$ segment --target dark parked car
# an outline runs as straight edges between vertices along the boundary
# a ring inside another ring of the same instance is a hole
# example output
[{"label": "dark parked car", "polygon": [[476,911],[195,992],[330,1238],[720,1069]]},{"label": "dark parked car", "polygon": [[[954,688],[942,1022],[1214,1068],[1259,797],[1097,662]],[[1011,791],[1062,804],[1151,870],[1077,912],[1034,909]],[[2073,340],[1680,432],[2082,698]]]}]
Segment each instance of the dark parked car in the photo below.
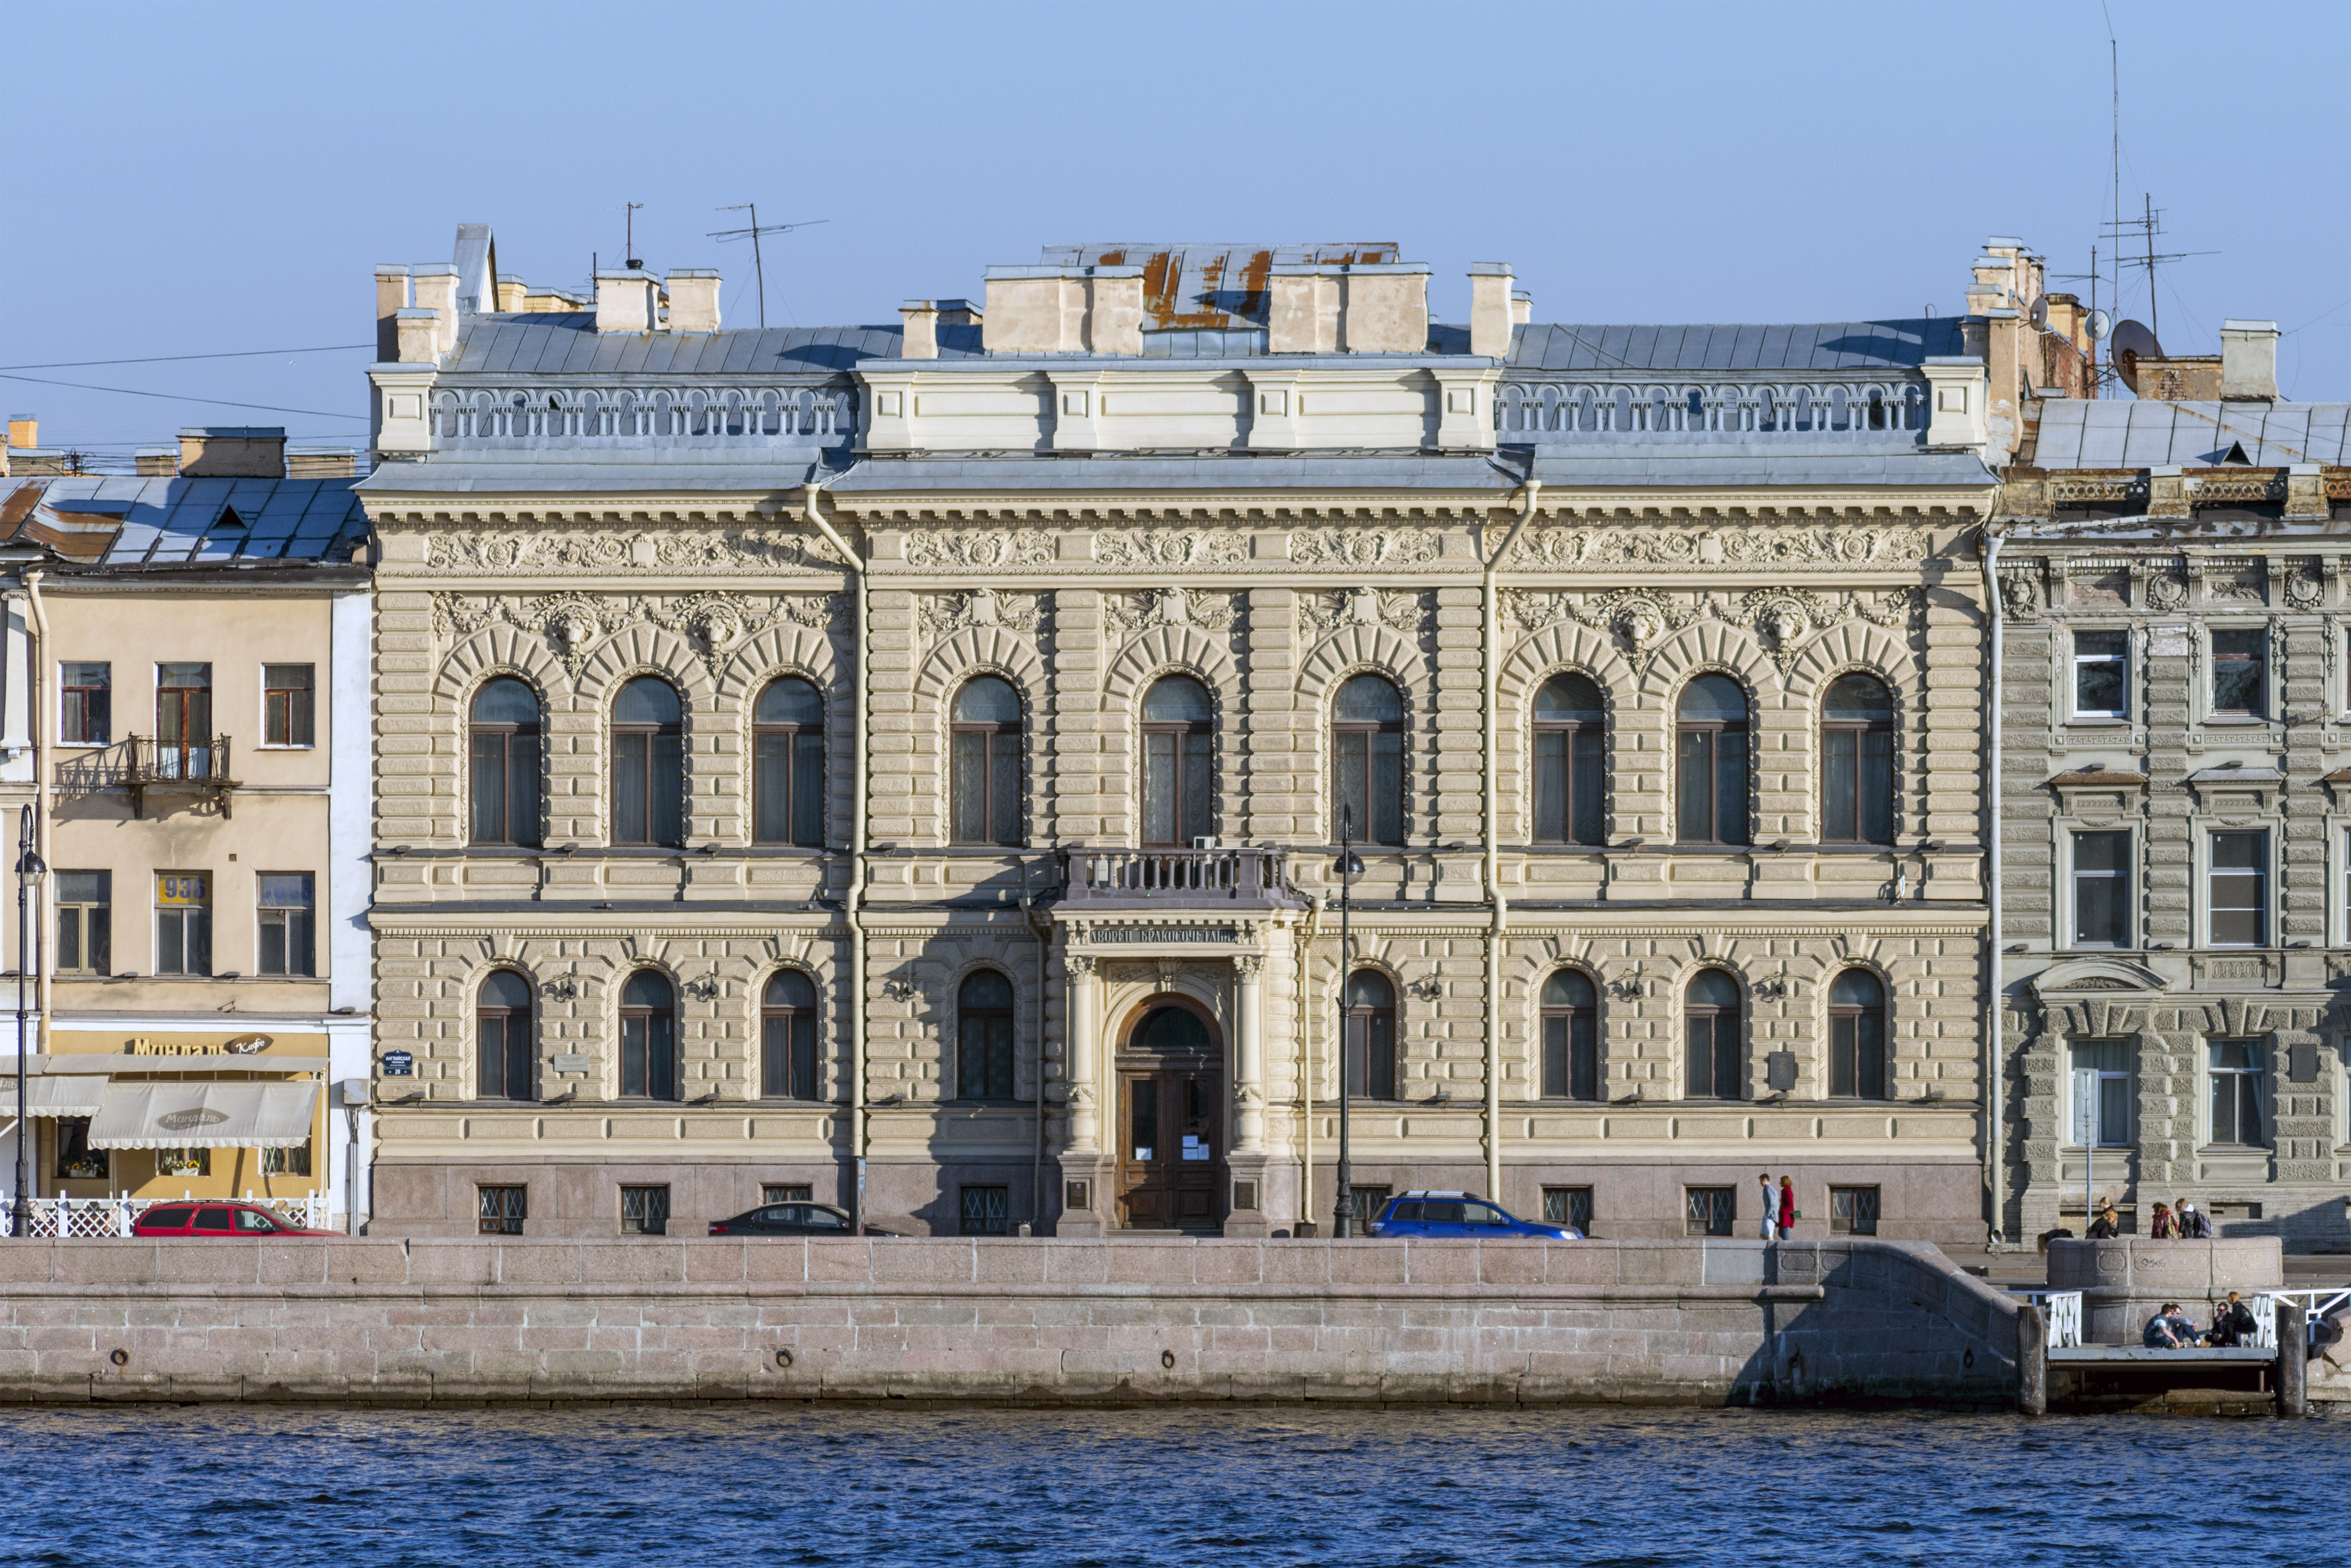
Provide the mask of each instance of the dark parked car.
[{"label": "dark parked car", "polygon": [[308,1229],[290,1224],[271,1210],[256,1203],[233,1202],[159,1205],[141,1212],[133,1220],[132,1234],[139,1237],[184,1237],[213,1238],[277,1236],[341,1237],[341,1232]]},{"label": "dark parked car", "polygon": [[[849,1212],[831,1205],[797,1201],[767,1205],[724,1220],[710,1223],[709,1236],[803,1236],[849,1238],[858,1234]],[[868,1226],[862,1230],[866,1236],[889,1236],[896,1234]]]},{"label": "dark parked car", "polygon": [[1392,1199],[1369,1227],[1372,1236],[1385,1238],[1414,1237],[1463,1239],[1496,1239],[1517,1237],[1559,1240],[1579,1240],[1584,1239],[1572,1227],[1519,1220],[1491,1203],[1460,1192],[1413,1191]]}]

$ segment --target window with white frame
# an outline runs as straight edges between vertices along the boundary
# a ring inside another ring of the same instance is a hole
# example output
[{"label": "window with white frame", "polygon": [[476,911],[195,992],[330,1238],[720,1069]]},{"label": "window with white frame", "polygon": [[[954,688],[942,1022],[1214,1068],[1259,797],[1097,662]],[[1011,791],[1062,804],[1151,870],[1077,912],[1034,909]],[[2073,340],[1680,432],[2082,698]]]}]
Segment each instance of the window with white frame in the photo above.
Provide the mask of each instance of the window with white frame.
[{"label": "window with white frame", "polygon": [[2073,633],[2073,712],[2075,717],[2126,717],[2128,711],[2127,655],[2129,632],[2126,630],[2083,630]]},{"label": "window with white frame", "polygon": [[2126,831],[2094,831],[2071,833],[2073,928],[2074,946],[2120,948],[2129,944],[2129,853],[2131,834]]},{"label": "window with white frame", "polygon": [[2220,718],[2252,718],[2266,716],[2266,630],[2256,628],[2213,628],[2209,636],[2211,661],[2210,715]]},{"label": "window with white frame", "polygon": [[2071,1143],[2077,1147],[2126,1147],[2131,1142],[2130,1076],[2127,1041],[2121,1040],[2074,1040],[2070,1046],[2072,1105]]},{"label": "window with white frame", "polygon": [[2266,942],[2266,831],[2257,830],[2213,831],[2209,835],[2208,916],[2210,944],[2216,946],[2260,946]]},{"label": "window with white frame", "polygon": [[2266,1146],[2262,1098],[2263,1047],[2259,1040],[2236,1040],[2210,1041],[2210,1144],[2256,1147]]}]

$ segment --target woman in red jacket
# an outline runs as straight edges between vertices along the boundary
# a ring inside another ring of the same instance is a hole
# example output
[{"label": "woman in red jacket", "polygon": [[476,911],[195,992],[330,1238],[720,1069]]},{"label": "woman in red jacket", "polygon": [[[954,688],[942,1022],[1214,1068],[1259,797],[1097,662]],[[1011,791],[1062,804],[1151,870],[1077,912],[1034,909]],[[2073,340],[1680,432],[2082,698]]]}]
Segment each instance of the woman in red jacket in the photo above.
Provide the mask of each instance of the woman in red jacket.
[{"label": "woman in red jacket", "polygon": [[1791,1176],[1783,1175],[1781,1180],[1779,1197],[1778,1220],[1781,1240],[1792,1239],[1792,1228],[1797,1218],[1796,1198]]}]

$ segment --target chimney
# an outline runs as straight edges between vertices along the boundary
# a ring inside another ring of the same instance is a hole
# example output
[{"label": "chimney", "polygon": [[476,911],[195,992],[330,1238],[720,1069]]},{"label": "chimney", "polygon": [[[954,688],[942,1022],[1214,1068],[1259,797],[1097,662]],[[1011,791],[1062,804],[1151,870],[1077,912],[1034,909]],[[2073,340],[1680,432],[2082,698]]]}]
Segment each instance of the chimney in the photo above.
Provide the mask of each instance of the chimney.
[{"label": "chimney", "polygon": [[1337,276],[1315,265],[1277,265],[1269,271],[1269,353],[1329,354],[1337,352],[1342,288]]},{"label": "chimney", "polygon": [[944,298],[936,301],[941,326],[969,326],[981,324],[984,312],[967,298]]},{"label": "chimney", "polygon": [[934,302],[926,299],[911,299],[903,302],[900,310],[904,326],[901,358],[911,360],[935,360],[938,356],[936,329],[940,314]]},{"label": "chimney", "polygon": [[37,446],[37,419],[32,414],[10,415],[7,423],[7,447],[27,450]]},{"label": "chimney", "polygon": [[600,333],[649,332],[656,328],[656,286],[653,278],[641,269],[602,270],[596,273],[596,330]]},{"label": "chimney", "polygon": [[668,327],[671,331],[712,332],[719,330],[721,275],[715,270],[682,269],[670,271],[665,280],[669,301]]},{"label": "chimney", "polygon": [[495,241],[489,224],[462,224],[457,227],[453,261],[460,277],[457,294],[457,308],[466,315],[496,310],[496,275]]},{"label": "chimney", "polygon": [[1530,291],[1522,289],[1512,289],[1510,296],[1510,319],[1513,326],[1522,326],[1531,323],[1531,296]]},{"label": "chimney", "polygon": [[1512,337],[1512,268],[1506,263],[1473,263],[1470,269],[1471,298],[1469,353],[1499,360],[1508,357]]},{"label": "chimney", "polygon": [[415,268],[411,277],[415,308],[433,310],[439,319],[434,339],[434,357],[437,359],[452,351],[457,340],[459,272],[454,265],[441,264]]},{"label": "chimney", "polygon": [[141,477],[173,476],[179,474],[182,454],[179,446],[140,446],[134,453],[134,473]]},{"label": "chimney", "polygon": [[310,447],[288,450],[287,456],[287,477],[296,478],[351,477],[358,473],[358,454],[354,449],[346,448]]},{"label": "chimney", "polygon": [[387,264],[378,266],[375,270],[378,328],[377,360],[387,363],[399,358],[399,340],[395,319],[400,312],[409,307],[409,269],[403,265]]},{"label": "chimney", "polygon": [[429,364],[436,363],[440,318],[438,313],[431,309],[405,308],[396,312],[393,323],[395,333],[394,351],[390,359],[401,363]]},{"label": "chimney", "polygon": [[2281,333],[2273,320],[2231,319],[2222,322],[2220,397],[2222,401],[2277,401],[2280,397],[2276,379],[2277,342]]},{"label": "chimney", "polygon": [[287,476],[285,427],[189,427],[179,431],[179,476],[188,477],[254,477],[282,478]]},{"label": "chimney", "polygon": [[496,309],[501,313],[521,313],[528,308],[528,291],[524,280],[516,275],[499,275],[496,283]]}]

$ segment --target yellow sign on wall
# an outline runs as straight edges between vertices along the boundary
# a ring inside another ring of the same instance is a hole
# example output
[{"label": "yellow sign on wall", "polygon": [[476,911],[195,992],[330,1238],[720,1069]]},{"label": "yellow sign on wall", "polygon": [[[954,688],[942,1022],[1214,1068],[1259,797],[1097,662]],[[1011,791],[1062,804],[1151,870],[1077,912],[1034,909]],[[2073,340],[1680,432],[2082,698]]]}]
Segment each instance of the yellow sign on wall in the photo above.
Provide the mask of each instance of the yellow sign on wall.
[{"label": "yellow sign on wall", "polygon": [[159,905],[185,907],[208,905],[209,902],[209,873],[159,873],[157,876],[157,902]]}]

